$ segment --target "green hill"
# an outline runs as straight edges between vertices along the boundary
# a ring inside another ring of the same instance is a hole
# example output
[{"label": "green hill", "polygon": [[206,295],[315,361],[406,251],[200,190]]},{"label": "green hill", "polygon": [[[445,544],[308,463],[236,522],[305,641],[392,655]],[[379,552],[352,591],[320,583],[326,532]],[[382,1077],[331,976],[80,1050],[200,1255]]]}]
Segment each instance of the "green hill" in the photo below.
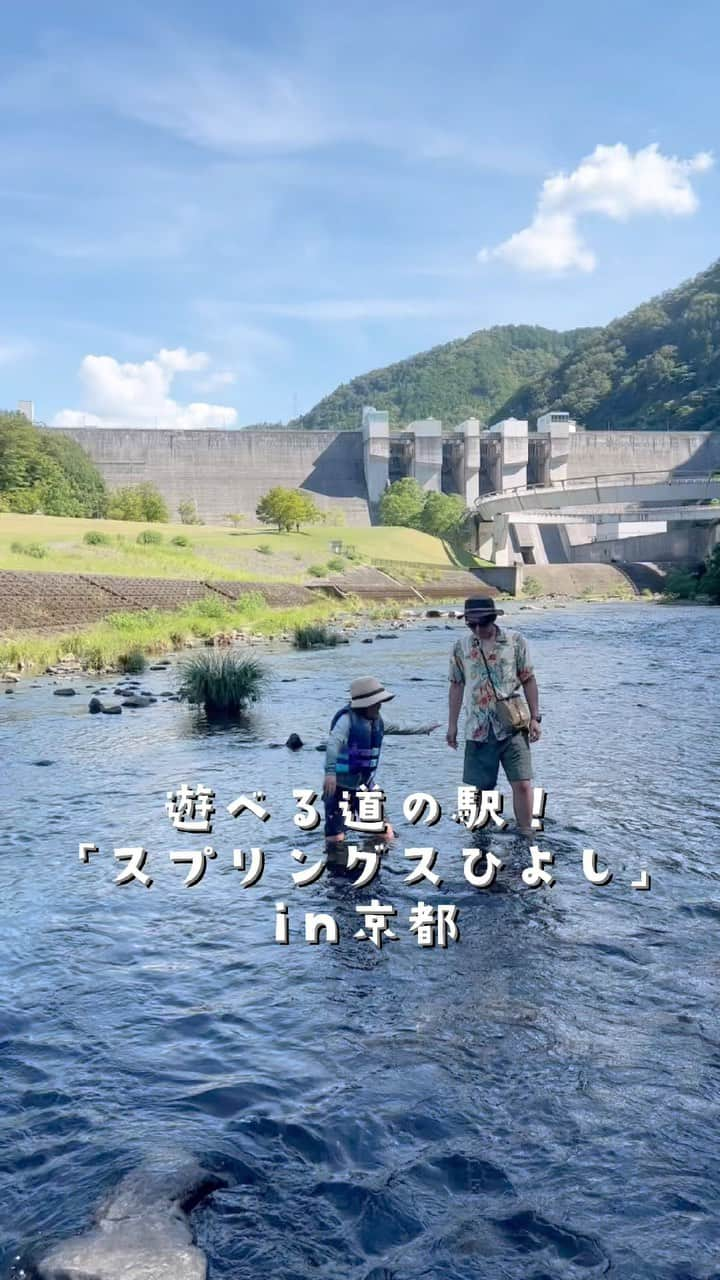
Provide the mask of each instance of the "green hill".
[{"label": "green hill", "polygon": [[688,282],[644,304],[590,336],[571,351],[560,363],[512,394],[496,416],[532,417],[545,409],[568,409],[584,425],[591,428],[674,429],[711,430],[720,425],[720,260]]},{"label": "green hill", "polygon": [[391,425],[397,428],[417,419],[436,417],[453,426],[472,415],[486,422],[522,386],[538,376],[551,372],[574,351],[579,342],[596,332],[588,328],[562,333],[536,326],[502,326],[480,331],[359,377],[339,387],[291,425],[309,429],[349,430],[359,428],[364,405],[388,411]]}]

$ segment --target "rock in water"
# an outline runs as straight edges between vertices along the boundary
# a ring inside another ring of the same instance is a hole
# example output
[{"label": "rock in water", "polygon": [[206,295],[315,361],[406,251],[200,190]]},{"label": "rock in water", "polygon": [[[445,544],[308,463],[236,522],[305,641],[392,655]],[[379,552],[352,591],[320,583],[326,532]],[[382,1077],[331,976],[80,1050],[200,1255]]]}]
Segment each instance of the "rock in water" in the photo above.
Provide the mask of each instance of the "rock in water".
[{"label": "rock in water", "polygon": [[295,751],[301,749],[304,744],[298,733],[291,733],[288,738],[285,745],[290,749]]},{"label": "rock in water", "polygon": [[54,1247],[38,1262],[37,1271],[40,1280],[207,1280],[207,1261],[205,1255],[194,1245],[187,1213],[209,1193],[226,1183],[205,1170],[191,1157],[181,1161],[160,1154],[124,1178],[98,1212],[96,1227],[84,1235],[73,1238]]},{"label": "rock in water", "polygon": [[102,701],[96,696],[92,696],[89,701],[88,706],[88,710],[90,714],[95,714],[102,713],[104,709]]},{"label": "rock in water", "polygon": [[133,708],[143,708],[152,705],[156,700],[155,696],[136,693],[131,693],[122,701],[122,706]]},{"label": "rock in water", "polygon": [[65,697],[76,696],[76,690],[73,688],[58,688],[53,691],[54,696]]}]

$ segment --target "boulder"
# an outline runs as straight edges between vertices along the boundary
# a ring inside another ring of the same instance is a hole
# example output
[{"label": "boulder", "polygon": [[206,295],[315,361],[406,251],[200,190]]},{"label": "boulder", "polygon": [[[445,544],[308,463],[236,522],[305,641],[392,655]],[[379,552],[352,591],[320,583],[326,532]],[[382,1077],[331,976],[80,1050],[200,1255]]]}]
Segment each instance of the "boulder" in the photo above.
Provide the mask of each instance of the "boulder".
[{"label": "boulder", "polygon": [[399,638],[396,633],[377,633],[375,638],[379,640],[393,640]]},{"label": "boulder", "polygon": [[367,637],[362,640],[361,643],[366,644],[372,644],[374,641],[372,637]]},{"label": "boulder", "polygon": [[122,707],[137,708],[144,708],[150,706],[158,700],[153,696],[149,696],[138,693],[132,693],[125,697],[122,703]]},{"label": "boulder", "polygon": [[53,690],[54,696],[66,697],[75,696],[77,691],[73,688],[57,688]]},{"label": "boulder", "polygon": [[304,745],[303,741],[297,733],[291,733],[285,743],[286,747],[294,751],[301,749]]},{"label": "boulder", "polygon": [[98,1210],[95,1227],[52,1248],[37,1263],[38,1280],[183,1280],[207,1280],[207,1258],[195,1245],[187,1215],[191,1209],[214,1190],[225,1184],[223,1179],[209,1173],[192,1158],[174,1159],[160,1153],[125,1177]]},{"label": "boulder", "polygon": [[20,680],[20,676],[12,672],[6,671],[0,674],[0,681],[8,683],[18,683]]}]

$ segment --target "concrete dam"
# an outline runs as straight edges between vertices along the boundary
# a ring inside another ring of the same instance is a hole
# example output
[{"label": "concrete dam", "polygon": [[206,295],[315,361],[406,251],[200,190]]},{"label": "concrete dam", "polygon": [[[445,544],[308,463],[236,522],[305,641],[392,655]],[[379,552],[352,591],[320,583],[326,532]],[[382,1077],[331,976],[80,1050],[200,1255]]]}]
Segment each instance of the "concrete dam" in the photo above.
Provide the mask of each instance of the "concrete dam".
[{"label": "concrete dam", "polygon": [[[718,524],[711,520],[700,535],[688,522],[679,534],[663,516],[663,505],[718,497],[713,473],[720,468],[720,433],[585,431],[561,411],[541,415],[533,432],[526,421],[507,419],[488,430],[472,417],[448,433],[435,418],[411,423],[405,432],[390,433],[387,413],[366,407],[359,431],[226,430],[180,431],[109,428],[58,428],[84,447],[111,489],[150,482],[162,493],[173,520],[182,502],[193,502],[202,521],[222,523],[231,512],[253,520],[259,499],[274,485],[303,489],[332,520],[353,527],[371,524],[387,484],[407,476],[415,478],[424,490],[459,494],[475,514],[477,551],[496,564],[625,559],[619,542],[634,537],[634,552],[671,559],[696,559],[701,545],[707,553],[717,539]],[[694,490],[695,478],[712,476],[714,488]],[[632,493],[613,487],[614,478],[632,481]],[[536,510],[537,506],[559,508],[554,519]],[[573,518],[564,527],[562,507],[573,506]],[[614,524],[601,509],[614,499]]]}]

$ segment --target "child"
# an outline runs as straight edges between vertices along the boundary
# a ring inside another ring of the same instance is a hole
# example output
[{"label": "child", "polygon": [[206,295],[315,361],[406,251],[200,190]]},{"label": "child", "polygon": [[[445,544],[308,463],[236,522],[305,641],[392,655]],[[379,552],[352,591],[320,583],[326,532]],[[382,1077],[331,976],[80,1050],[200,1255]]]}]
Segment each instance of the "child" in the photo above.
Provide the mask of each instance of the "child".
[{"label": "child", "polygon": [[[391,700],[394,696],[386,691],[381,683],[373,677],[362,677],[352,682],[349,704],[336,713],[332,722],[326,749],[326,763],[323,793],[325,808],[325,833],[328,846],[336,847],[345,840],[344,819],[340,804],[344,792],[349,792],[349,805],[354,816],[357,811],[357,789],[363,785],[371,789],[374,785],[374,774],[378,765],[384,733],[384,725],[380,710],[382,703]],[[390,825],[386,823],[385,836],[390,839],[394,834]]]}]

